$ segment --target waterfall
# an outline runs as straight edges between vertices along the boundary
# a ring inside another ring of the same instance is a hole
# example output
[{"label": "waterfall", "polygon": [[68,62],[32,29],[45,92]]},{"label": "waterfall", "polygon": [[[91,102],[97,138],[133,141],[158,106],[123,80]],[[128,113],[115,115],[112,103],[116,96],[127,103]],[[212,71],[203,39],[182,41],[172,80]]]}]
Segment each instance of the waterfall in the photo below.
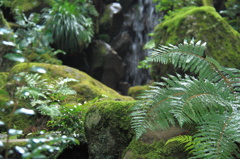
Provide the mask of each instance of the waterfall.
[{"label": "waterfall", "polygon": [[161,17],[155,11],[155,6],[152,0],[138,0],[138,4],[134,5],[128,12],[124,14],[123,30],[128,32],[131,37],[131,43],[129,49],[129,51],[126,56],[124,60],[127,66],[126,75],[126,81],[127,81],[132,85],[142,85],[148,83],[146,82],[150,80],[149,70],[143,69],[138,69],[139,62],[143,60],[147,55],[148,54],[148,50],[143,50],[143,47],[151,38],[148,34],[153,32],[154,28],[158,23],[158,19]]}]

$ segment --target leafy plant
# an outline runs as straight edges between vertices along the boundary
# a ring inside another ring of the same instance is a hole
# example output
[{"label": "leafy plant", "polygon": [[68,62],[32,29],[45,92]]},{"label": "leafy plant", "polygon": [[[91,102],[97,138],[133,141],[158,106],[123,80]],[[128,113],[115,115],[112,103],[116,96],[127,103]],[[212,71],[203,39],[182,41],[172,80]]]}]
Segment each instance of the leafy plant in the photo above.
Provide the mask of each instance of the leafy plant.
[{"label": "leafy plant", "polygon": [[184,147],[187,152],[188,150],[190,154],[194,152],[190,151],[194,148],[194,145],[197,144],[193,142],[193,137],[189,135],[179,135],[181,136],[177,136],[170,139],[164,144],[167,145],[172,142],[179,142],[181,144],[185,144],[185,145]]},{"label": "leafy plant", "polygon": [[239,23],[240,19],[240,1],[234,0],[229,0],[225,3],[226,9],[219,12],[225,17],[227,17],[229,23],[232,27],[238,31],[240,31],[240,21]]},{"label": "leafy plant", "polygon": [[[55,158],[54,153],[54,152],[58,152],[64,149],[67,144],[79,144],[79,142],[75,139],[71,137],[63,136],[58,137],[50,135],[47,135],[43,137],[36,137],[28,140],[27,145],[28,146],[17,146],[15,147],[16,151],[22,154],[22,159],[43,158],[41,159],[43,159],[51,157],[51,158]],[[51,155],[46,155],[47,153]]]},{"label": "leafy plant", "polygon": [[93,35],[93,29],[92,25],[93,25],[92,19],[88,17],[87,10],[87,6],[85,2],[86,1],[78,2],[79,1],[74,2],[70,2],[63,0],[64,1],[59,1],[54,3],[53,7],[49,9],[45,9],[44,15],[45,19],[45,24],[47,31],[48,31],[52,32],[54,43],[57,48],[63,50],[68,53],[74,53],[78,52],[81,47],[83,47],[90,42]]},{"label": "leafy plant", "polygon": [[191,42],[184,41],[184,43],[177,46],[170,45],[168,46],[160,46],[154,50],[148,58],[146,62],[157,62],[165,64],[171,63],[176,67],[182,68],[185,71],[189,71],[194,73],[196,77],[186,75],[182,76],[177,73],[175,77],[171,75],[167,78],[163,78],[164,82],[156,82],[154,86],[151,86],[152,90],[148,90],[139,97],[140,100],[135,105],[131,114],[132,120],[131,124],[133,129],[135,129],[137,138],[138,138],[149,129],[152,130],[166,130],[173,125],[178,125],[182,127],[190,125],[196,126],[197,130],[193,136],[193,158],[216,158],[220,159],[239,157],[239,148],[237,144],[240,142],[240,118],[239,107],[240,73],[239,69],[222,67],[217,61],[210,57],[203,54],[206,47],[206,43],[202,44],[199,40],[196,44],[193,39]]},{"label": "leafy plant", "polygon": [[16,94],[17,97],[21,99],[29,99],[32,106],[37,108],[36,109],[43,115],[47,115],[52,117],[53,118],[59,116],[60,114],[59,108],[62,100],[63,102],[65,94],[66,95],[72,95],[76,94],[76,92],[68,87],[66,83],[72,82],[76,82],[77,80],[69,78],[59,78],[58,80],[54,80],[48,83],[45,79],[41,79],[41,77],[39,73],[31,74],[23,72],[19,74],[19,78],[23,80],[22,86],[17,87]]},{"label": "leafy plant", "polygon": [[52,60],[51,62],[51,58],[55,58],[57,54],[61,53],[65,54],[65,52],[61,50],[54,50],[50,45],[53,41],[51,32],[47,31],[44,25],[40,25],[42,19],[41,15],[37,13],[33,13],[27,18],[24,13],[23,14],[21,10],[15,8],[15,15],[16,23],[19,25],[17,30],[15,32],[16,40],[15,40],[18,47],[18,49],[24,56],[28,61],[40,62],[44,62],[54,64],[59,64],[58,60]]},{"label": "leafy plant", "polygon": [[61,113],[61,115],[48,122],[48,126],[54,130],[55,131],[57,131],[61,133],[61,135],[65,135],[77,138],[85,138],[84,127],[84,123],[86,114],[88,109],[90,105],[95,102],[98,98],[96,98],[90,101],[82,103],[84,104],[79,103],[74,105],[75,106],[69,105],[63,106],[59,109]]}]

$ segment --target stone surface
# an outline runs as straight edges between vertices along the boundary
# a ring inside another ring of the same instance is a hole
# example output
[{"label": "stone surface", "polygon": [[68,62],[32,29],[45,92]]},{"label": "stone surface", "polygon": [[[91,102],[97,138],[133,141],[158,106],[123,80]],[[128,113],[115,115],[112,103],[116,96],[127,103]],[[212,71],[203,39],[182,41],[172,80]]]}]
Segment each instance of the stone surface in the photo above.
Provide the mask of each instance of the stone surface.
[{"label": "stone surface", "polygon": [[91,108],[88,112],[86,116],[85,125],[85,130],[88,143],[89,159],[116,159],[121,157],[123,151],[130,142],[133,135],[133,133],[130,127],[130,119],[129,115],[130,111],[129,109],[133,104],[133,102],[107,100],[105,101],[100,101],[93,104]]},{"label": "stone surface", "polygon": [[103,14],[100,19],[99,22],[99,28],[101,33],[107,33],[111,35],[112,36],[116,35],[116,34],[120,29],[122,24],[123,18],[121,10],[122,10],[122,7],[120,3],[114,2],[115,3],[111,3],[105,6]]},{"label": "stone surface", "polygon": [[113,89],[117,90],[120,81],[123,76],[124,72],[124,65],[121,58],[117,53],[117,52],[112,49],[110,45],[102,41],[98,40],[93,42],[91,46],[89,61],[90,69],[90,75],[102,82],[104,84]]}]

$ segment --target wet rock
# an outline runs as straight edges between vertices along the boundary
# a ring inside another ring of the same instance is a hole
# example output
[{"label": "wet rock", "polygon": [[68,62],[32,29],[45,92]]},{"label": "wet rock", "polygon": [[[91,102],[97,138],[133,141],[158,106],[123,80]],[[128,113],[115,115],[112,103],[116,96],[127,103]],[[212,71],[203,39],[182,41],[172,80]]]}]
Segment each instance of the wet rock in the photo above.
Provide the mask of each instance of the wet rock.
[{"label": "wet rock", "polygon": [[86,116],[85,125],[85,129],[88,145],[89,159],[116,159],[121,157],[123,151],[130,142],[134,133],[130,127],[130,120],[129,112],[130,114],[130,109],[134,102],[129,102],[117,100],[108,100],[106,101],[100,101],[93,104],[91,108],[88,112]]}]

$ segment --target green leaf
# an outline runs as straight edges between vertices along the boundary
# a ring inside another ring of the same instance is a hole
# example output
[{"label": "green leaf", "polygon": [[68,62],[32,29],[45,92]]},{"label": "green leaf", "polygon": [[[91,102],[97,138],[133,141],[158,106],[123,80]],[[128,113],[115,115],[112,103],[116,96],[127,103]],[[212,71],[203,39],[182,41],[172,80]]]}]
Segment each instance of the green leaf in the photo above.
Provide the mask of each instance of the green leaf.
[{"label": "green leaf", "polygon": [[29,115],[33,115],[36,113],[31,109],[21,108],[17,110],[16,109],[15,114],[22,114],[20,113]]},{"label": "green leaf", "polygon": [[14,53],[9,53],[4,56],[4,57],[12,61],[20,62],[24,62],[25,60],[24,56],[22,54]]}]

